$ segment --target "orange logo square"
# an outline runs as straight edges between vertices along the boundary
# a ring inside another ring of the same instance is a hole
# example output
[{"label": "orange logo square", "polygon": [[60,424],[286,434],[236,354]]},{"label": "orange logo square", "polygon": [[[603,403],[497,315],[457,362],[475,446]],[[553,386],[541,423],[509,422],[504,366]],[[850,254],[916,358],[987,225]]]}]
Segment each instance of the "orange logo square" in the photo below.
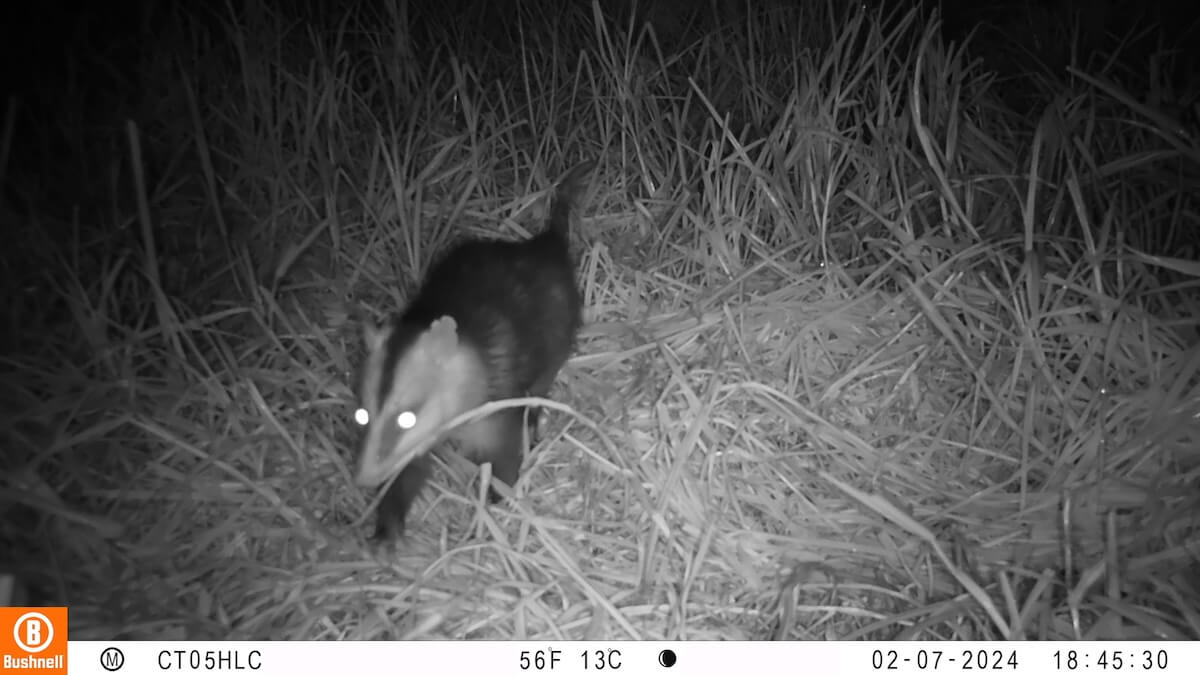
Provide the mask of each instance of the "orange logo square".
[{"label": "orange logo square", "polygon": [[67,671],[68,607],[0,607],[0,659],[3,665],[3,672],[18,675],[64,675]]}]

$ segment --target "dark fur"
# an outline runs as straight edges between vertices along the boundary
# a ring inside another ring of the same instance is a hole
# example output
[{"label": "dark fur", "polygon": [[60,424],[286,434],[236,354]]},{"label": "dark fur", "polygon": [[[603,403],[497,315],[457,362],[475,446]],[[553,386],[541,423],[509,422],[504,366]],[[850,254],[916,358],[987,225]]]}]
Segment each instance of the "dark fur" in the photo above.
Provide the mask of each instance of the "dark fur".
[{"label": "dark fur", "polygon": [[[589,161],[571,170],[559,181],[544,231],[526,241],[468,241],[454,248],[431,268],[418,294],[396,321],[387,345],[379,392],[381,400],[393,387],[405,384],[391,381],[396,361],[433,321],[447,314],[456,320],[459,342],[479,353],[487,371],[487,400],[547,395],[558,372],[571,353],[581,321],[581,301],[569,245],[569,217],[585,177],[595,165]],[[402,534],[409,509],[431,473],[431,459],[428,455],[416,458],[397,477],[382,500],[377,515],[376,540],[392,540]],[[496,412],[500,438],[476,460],[492,463],[494,476],[510,486],[516,483],[522,461],[522,421],[526,411],[519,407]],[[528,409],[530,427],[536,427],[538,409]]]}]

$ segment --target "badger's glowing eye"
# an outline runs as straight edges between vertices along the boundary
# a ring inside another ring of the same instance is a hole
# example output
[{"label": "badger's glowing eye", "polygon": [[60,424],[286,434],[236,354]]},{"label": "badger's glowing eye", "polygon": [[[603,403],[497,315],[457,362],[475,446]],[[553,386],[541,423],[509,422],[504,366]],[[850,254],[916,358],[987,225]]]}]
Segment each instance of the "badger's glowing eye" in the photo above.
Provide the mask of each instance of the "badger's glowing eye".
[{"label": "badger's glowing eye", "polygon": [[416,414],[410,411],[406,411],[399,414],[396,419],[397,426],[401,429],[407,430],[412,428],[416,422]]},{"label": "badger's glowing eye", "polygon": [[366,426],[370,419],[370,414],[363,408],[358,408],[354,413],[354,419],[357,424],[361,426]]}]

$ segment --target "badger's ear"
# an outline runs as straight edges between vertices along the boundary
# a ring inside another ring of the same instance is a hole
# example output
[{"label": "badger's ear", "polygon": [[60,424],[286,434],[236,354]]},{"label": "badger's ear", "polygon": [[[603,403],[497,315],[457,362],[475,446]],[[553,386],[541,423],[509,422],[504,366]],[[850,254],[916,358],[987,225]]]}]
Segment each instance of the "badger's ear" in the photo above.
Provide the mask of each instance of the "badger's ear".
[{"label": "badger's ear", "polygon": [[432,360],[440,365],[444,363],[457,352],[458,348],[457,324],[451,316],[444,316],[433,321],[423,338],[425,345]]},{"label": "badger's ear", "polygon": [[381,349],[392,331],[388,325],[381,326],[368,319],[363,324],[363,336],[364,344],[369,353],[373,353]]}]

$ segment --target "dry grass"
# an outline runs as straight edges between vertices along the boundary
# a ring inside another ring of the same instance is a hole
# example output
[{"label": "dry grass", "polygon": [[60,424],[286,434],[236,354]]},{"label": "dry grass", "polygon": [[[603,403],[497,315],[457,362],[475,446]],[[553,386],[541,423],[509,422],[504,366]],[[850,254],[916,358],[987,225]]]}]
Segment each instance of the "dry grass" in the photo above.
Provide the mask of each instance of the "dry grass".
[{"label": "dry grass", "polygon": [[[71,86],[8,107],[0,163],[4,218],[16,226],[3,271],[12,304],[3,344],[5,564],[44,602],[70,604],[73,638],[202,638],[785,639],[808,638],[1200,638],[1200,301],[1196,301],[1197,187],[1198,145],[1114,68],[1038,82],[1056,95],[1030,120],[1006,110],[983,69],[914,15],[835,17],[823,7],[769,6],[760,14],[670,26],[668,41],[582,1],[559,13],[497,5],[520,30],[506,33],[493,16],[460,11],[452,27],[401,2],[381,13],[364,7],[285,18],[251,2],[239,15],[156,14],[149,46],[123,63],[127,96],[79,111],[96,92]],[[406,549],[386,562],[372,558],[363,542],[368,495],[353,487],[350,373],[360,356],[359,320],[397,309],[435,250],[459,235],[516,236],[536,225],[548,177],[583,155],[602,159],[577,237],[588,322],[512,500],[486,510],[469,464],[451,456],[418,506]],[[52,101],[64,114],[39,119],[31,103]]]}]

